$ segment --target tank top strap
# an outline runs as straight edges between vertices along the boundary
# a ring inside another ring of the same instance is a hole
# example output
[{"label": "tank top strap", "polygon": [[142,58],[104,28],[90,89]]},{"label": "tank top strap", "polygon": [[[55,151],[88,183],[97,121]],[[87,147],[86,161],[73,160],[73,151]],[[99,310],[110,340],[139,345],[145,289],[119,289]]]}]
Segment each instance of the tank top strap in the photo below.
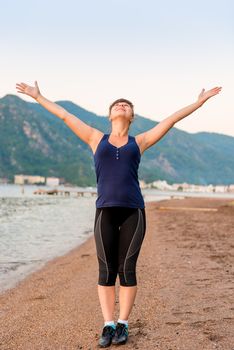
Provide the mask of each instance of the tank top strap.
[{"label": "tank top strap", "polygon": [[107,141],[109,135],[105,133],[104,134],[101,140],[100,139],[100,143],[104,141]]}]

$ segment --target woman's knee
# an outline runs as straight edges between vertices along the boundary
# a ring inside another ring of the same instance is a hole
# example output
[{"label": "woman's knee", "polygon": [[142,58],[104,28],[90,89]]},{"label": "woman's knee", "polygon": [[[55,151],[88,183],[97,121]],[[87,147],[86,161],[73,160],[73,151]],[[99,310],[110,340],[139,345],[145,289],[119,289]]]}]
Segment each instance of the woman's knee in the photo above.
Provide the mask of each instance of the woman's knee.
[{"label": "woman's knee", "polygon": [[117,270],[106,267],[102,266],[103,267],[99,268],[99,273],[98,284],[102,285],[103,286],[114,286],[116,282],[117,274],[118,274]]},{"label": "woman's knee", "polygon": [[127,271],[119,271],[119,277],[120,285],[123,286],[136,286],[137,284],[136,271],[131,271],[125,270]]}]

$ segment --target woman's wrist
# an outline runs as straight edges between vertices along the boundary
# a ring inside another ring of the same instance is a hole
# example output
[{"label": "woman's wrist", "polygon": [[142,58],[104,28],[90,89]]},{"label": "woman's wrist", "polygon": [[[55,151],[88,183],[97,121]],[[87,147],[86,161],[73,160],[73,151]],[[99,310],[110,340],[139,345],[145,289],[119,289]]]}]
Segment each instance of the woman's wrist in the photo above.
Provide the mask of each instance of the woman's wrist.
[{"label": "woman's wrist", "polygon": [[204,100],[203,102],[198,100],[197,99],[196,103],[198,107],[198,108],[202,106],[205,102]]},{"label": "woman's wrist", "polygon": [[40,92],[37,97],[34,99],[38,102],[40,101],[37,101],[41,98],[39,97],[43,97],[42,96]]}]

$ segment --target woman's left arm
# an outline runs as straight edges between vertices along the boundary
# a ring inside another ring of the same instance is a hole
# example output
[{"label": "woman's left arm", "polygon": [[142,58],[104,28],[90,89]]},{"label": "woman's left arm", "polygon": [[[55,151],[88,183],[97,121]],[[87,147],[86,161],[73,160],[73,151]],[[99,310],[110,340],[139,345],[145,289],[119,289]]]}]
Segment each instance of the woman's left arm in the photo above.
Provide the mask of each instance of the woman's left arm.
[{"label": "woman's left arm", "polygon": [[204,88],[199,95],[197,101],[177,111],[170,116],[166,118],[156,125],[156,126],[149,130],[136,136],[137,141],[140,146],[142,152],[153,145],[158,141],[173,127],[175,123],[189,115],[202,106],[208,99],[217,94],[221,91],[222,87],[216,87],[212,89],[207,91],[206,92]]}]

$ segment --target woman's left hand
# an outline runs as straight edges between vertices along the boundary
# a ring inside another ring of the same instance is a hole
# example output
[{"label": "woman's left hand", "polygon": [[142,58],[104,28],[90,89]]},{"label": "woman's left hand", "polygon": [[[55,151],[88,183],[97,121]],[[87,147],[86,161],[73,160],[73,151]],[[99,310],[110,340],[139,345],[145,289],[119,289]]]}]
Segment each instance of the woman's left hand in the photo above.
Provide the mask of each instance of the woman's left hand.
[{"label": "woman's left hand", "polygon": [[210,98],[214,96],[220,92],[222,88],[223,87],[216,87],[210,90],[206,91],[205,91],[204,87],[198,97],[198,102],[202,104],[205,102]]}]

